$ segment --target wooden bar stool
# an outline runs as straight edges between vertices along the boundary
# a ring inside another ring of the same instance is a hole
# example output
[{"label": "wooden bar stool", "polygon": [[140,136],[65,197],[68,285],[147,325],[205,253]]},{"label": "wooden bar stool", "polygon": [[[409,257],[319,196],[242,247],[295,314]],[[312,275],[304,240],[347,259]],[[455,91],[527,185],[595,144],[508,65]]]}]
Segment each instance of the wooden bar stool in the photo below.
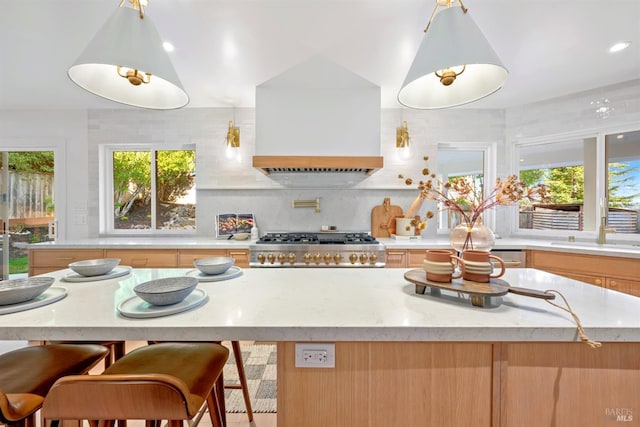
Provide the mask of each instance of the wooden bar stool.
[{"label": "wooden bar stool", "polygon": [[[232,349],[236,368],[238,373],[239,384],[224,384],[222,388],[231,389],[240,389],[242,392],[249,423],[253,421],[253,416],[252,407],[248,385],[244,368],[244,364],[242,357],[240,345],[239,341],[231,341]],[[226,405],[224,405],[224,401],[222,401],[223,406],[220,408],[226,413]],[[155,344],[161,341],[148,341],[148,344]],[[219,345],[222,341],[213,341]]]},{"label": "wooden bar stool", "polygon": [[0,423],[29,427],[35,427],[35,414],[40,408],[47,393],[56,380],[65,375],[83,374],[87,372],[108,355],[108,348],[98,345],[56,344],[52,345],[25,347],[0,355]]},{"label": "wooden bar stool", "polygon": [[241,389],[249,422],[253,422],[253,417],[252,406],[249,393],[247,380],[246,378],[239,341],[231,341],[234,358],[240,384],[225,384],[224,387],[230,389]]},{"label": "wooden bar stool", "polygon": [[104,363],[105,369],[120,358],[125,354],[125,341],[45,341],[45,344],[58,344],[62,343],[83,344],[96,344],[104,346],[109,349],[109,355],[104,359]]},{"label": "wooden bar stool", "polygon": [[46,421],[77,420],[91,420],[105,426],[112,425],[115,420],[146,420],[150,425],[166,419],[171,427],[181,426],[184,420],[200,419],[206,402],[213,427],[222,427],[226,424],[224,413],[220,411],[220,401],[224,399],[224,391],[215,385],[222,377],[222,371],[229,354],[227,347],[213,343],[165,342],[139,348],[128,353],[113,364],[101,375],[80,376],[74,375],[59,379],[51,388],[42,407],[42,415]]}]

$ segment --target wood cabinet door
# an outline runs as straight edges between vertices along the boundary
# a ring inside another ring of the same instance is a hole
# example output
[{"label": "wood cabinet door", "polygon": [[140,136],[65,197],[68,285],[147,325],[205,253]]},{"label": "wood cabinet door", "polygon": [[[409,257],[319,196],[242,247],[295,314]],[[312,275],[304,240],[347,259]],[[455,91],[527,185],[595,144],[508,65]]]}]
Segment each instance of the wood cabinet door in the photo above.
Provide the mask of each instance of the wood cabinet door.
[{"label": "wood cabinet door", "polygon": [[335,369],[295,368],[295,342],[278,342],[277,373],[278,388],[285,391],[278,394],[278,427],[385,427],[392,426],[459,427],[463,426],[488,427],[492,425],[492,386],[493,374],[492,343],[335,342]]},{"label": "wood cabinet door", "polygon": [[149,250],[107,249],[105,255],[108,258],[120,258],[121,260],[120,265],[130,266],[136,268],[174,268],[178,266],[177,261],[177,250],[173,249],[159,250]]},{"label": "wood cabinet door", "polygon": [[64,249],[29,249],[29,275],[33,276],[67,268],[70,263],[78,261],[93,259],[99,259],[104,257],[104,251],[100,249],[68,250]]},{"label": "wood cabinet door", "polygon": [[235,259],[234,265],[243,268],[249,268],[249,251],[245,249],[232,249],[228,251],[228,256],[229,256]]},{"label": "wood cabinet door", "polygon": [[407,251],[407,267],[412,268],[423,268],[424,264],[424,260],[426,256],[426,249],[412,249]]},{"label": "wood cabinet door", "polygon": [[636,296],[640,296],[640,281],[626,280],[619,279],[615,278],[606,278],[606,287],[609,289],[614,290]]},{"label": "wood cabinet door", "polygon": [[190,268],[194,266],[193,262],[198,259],[213,257],[225,257],[229,255],[226,249],[206,249],[190,250],[192,249],[184,250],[178,250],[178,267]]},{"label": "wood cabinet door", "polygon": [[68,264],[77,261],[103,258],[104,252],[102,249],[90,250],[92,249],[74,250],[69,250],[47,249],[45,250],[33,249],[29,251],[30,259],[30,264],[34,267],[54,267],[67,268]]},{"label": "wood cabinet door", "polygon": [[603,287],[605,286],[605,278],[602,276],[585,275],[585,274],[561,272],[551,270],[550,272],[561,276],[580,281],[593,285]]},{"label": "wood cabinet door", "polygon": [[404,268],[407,266],[406,257],[406,250],[386,250],[386,259],[385,268]]},{"label": "wood cabinet door", "polygon": [[570,343],[501,343],[502,349],[500,360],[501,380],[499,385],[500,401],[500,427],[530,427],[551,426],[566,427],[638,425],[637,412],[640,399],[637,394],[640,389],[640,343],[624,343],[604,342],[600,348],[594,349],[580,342]]}]

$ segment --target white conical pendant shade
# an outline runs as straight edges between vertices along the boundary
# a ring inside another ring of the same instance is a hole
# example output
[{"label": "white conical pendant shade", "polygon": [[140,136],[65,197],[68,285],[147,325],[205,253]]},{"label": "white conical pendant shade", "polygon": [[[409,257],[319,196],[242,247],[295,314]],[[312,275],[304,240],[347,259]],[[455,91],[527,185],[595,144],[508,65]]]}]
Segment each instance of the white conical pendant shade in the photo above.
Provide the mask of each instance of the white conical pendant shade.
[{"label": "white conical pendant shade", "polygon": [[[433,19],[406,77],[398,96],[399,102],[407,107],[419,109],[432,109],[453,107],[480,99],[500,89],[506,80],[508,72],[487,40],[470,16],[458,7],[450,7],[438,12]],[[464,70],[450,86],[444,86],[434,72],[449,68],[459,71],[465,66]]]},{"label": "white conical pendant shade", "polygon": [[[166,52],[163,48],[161,39],[154,25],[146,14],[142,20],[138,10],[126,7],[118,7],[114,14],[110,17],[69,70],[68,75],[76,84],[90,92],[110,100],[133,106],[155,109],[173,109],[185,106],[189,100]],[[152,74],[149,84],[133,85],[125,78],[118,75],[117,66],[133,69]]]}]

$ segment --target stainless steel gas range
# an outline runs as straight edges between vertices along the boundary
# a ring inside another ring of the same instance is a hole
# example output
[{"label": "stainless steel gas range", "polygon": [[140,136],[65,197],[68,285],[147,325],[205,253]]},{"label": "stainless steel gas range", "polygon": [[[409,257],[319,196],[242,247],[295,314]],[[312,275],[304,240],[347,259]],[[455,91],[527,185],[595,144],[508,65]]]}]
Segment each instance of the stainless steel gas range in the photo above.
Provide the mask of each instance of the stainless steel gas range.
[{"label": "stainless steel gas range", "polygon": [[367,232],[322,232],[318,233],[308,232],[282,232],[280,233],[267,233],[249,247],[250,251],[250,267],[385,267],[385,246]]}]

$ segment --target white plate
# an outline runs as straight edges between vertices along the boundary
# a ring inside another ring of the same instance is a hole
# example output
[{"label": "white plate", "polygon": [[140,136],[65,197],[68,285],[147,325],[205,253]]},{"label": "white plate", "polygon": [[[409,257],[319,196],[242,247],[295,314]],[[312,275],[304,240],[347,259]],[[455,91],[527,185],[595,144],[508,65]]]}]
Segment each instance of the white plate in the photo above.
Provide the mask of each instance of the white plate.
[{"label": "white plate", "polygon": [[34,299],[15,304],[8,305],[0,307],[0,314],[7,314],[31,309],[47,305],[62,299],[67,295],[68,289],[64,287],[52,286]]},{"label": "white plate", "polygon": [[242,269],[236,266],[232,266],[225,272],[221,274],[214,275],[210,275],[203,273],[197,269],[191,270],[186,273],[187,276],[197,278],[201,282],[208,282],[221,281],[237,277],[242,275]]},{"label": "white plate", "polygon": [[148,303],[137,296],[129,298],[119,304],[117,310],[122,316],[134,318],[149,318],[166,316],[182,312],[196,307],[204,303],[207,299],[207,292],[197,288],[182,301],[176,304],[164,306],[155,306]]},{"label": "white plate", "polygon": [[83,276],[76,273],[72,271],[68,272],[61,280],[67,282],[85,282],[106,280],[119,277],[126,275],[130,273],[133,267],[127,266],[116,266],[112,271],[107,274],[95,276]]}]

